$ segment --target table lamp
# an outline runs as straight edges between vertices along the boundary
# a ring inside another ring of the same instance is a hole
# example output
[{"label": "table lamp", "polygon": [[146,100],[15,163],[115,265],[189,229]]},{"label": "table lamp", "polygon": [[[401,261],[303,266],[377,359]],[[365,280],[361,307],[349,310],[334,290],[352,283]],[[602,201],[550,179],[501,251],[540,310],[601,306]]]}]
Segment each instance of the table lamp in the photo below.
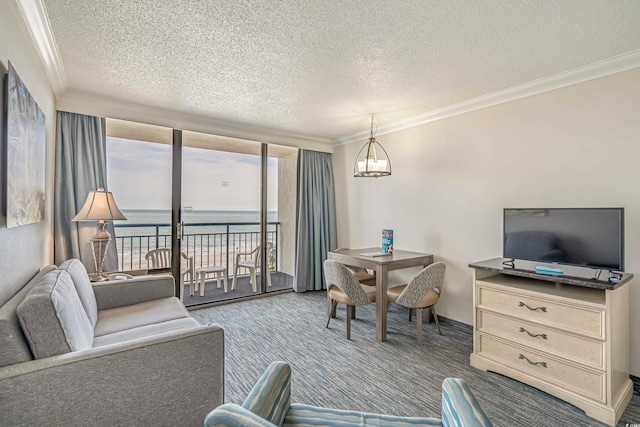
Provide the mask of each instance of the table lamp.
[{"label": "table lamp", "polygon": [[105,229],[106,221],[113,220],[125,220],[127,219],[119,209],[116,204],[112,193],[104,191],[104,188],[98,188],[97,191],[90,191],[84,205],[80,211],[71,221],[97,221],[98,227],[96,234],[90,240],[93,246],[94,259],[96,274],[91,278],[97,281],[107,280],[103,273],[103,266],[106,254],[111,237],[110,233]]}]

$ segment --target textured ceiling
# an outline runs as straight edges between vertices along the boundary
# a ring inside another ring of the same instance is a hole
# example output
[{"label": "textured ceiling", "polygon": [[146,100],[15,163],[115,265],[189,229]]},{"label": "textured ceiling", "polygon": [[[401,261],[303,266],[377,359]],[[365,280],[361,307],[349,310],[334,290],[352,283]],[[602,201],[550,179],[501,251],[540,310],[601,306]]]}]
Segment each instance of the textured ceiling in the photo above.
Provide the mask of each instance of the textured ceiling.
[{"label": "textured ceiling", "polygon": [[370,113],[376,113],[378,128],[470,99],[640,49],[640,0],[444,0],[440,1],[362,0],[208,0],[44,0],[71,91],[94,94],[243,124],[305,134],[334,140],[368,130]]}]

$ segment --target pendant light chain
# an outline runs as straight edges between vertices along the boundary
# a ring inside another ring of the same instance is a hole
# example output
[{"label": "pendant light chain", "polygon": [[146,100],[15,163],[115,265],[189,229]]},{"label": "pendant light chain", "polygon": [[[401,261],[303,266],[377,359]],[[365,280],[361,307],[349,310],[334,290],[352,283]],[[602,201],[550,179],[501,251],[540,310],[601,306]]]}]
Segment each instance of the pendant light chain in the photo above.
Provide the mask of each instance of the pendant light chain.
[{"label": "pendant light chain", "polygon": [[[371,126],[370,135],[370,139],[373,139],[374,131],[374,125],[375,127],[374,120],[374,116],[372,113],[371,120]],[[376,132],[377,130],[377,125],[376,127]]]}]

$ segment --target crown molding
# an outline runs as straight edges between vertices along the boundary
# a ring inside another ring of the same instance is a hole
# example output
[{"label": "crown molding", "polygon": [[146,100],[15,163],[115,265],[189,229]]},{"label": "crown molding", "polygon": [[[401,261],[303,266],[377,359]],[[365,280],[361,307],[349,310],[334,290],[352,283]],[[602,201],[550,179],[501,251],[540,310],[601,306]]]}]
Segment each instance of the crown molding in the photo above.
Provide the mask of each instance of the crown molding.
[{"label": "crown molding", "polygon": [[[376,136],[382,135],[398,131],[492,106],[512,101],[576,84],[640,67],[640,49],[633,51],[554,75],[529,82],[499,91],[460,102],[382,127],[377,129]],[[344,145],[362,140],[369,137],[370,132],[366,131],[337,139],[334,146]]]},{"label": "crown molding", "polygon": [[15,0],[24,21],[43,63],[50,83],[54,92],[57,96],[63,93],[68,87],[68,82],[61,58],[59,52],[46,11],[44,4],[42,0]]},{"label": "crown molding", "polygon": [[308,135],[254,126],[236,122],[225,121],[200,115],[164,109],[81,92],[68,91],[58,98],[56,108],[57,110],[130,121],[190,131],[213,134],[220,136],[260,142],[269,143],[323,152],[333,152],[332,140]]}]

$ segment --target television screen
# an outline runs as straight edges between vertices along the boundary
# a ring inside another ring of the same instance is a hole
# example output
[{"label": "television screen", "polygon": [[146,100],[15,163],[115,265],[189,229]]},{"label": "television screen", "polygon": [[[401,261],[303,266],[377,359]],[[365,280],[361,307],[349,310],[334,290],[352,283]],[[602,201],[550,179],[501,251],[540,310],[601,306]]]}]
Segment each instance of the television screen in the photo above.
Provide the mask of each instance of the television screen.
[{"label": "television screen", "polygon": [[552,208],[550,209],[504,209],[503,258],[566,264],[620,271],[624,271],[624,208]]}]

